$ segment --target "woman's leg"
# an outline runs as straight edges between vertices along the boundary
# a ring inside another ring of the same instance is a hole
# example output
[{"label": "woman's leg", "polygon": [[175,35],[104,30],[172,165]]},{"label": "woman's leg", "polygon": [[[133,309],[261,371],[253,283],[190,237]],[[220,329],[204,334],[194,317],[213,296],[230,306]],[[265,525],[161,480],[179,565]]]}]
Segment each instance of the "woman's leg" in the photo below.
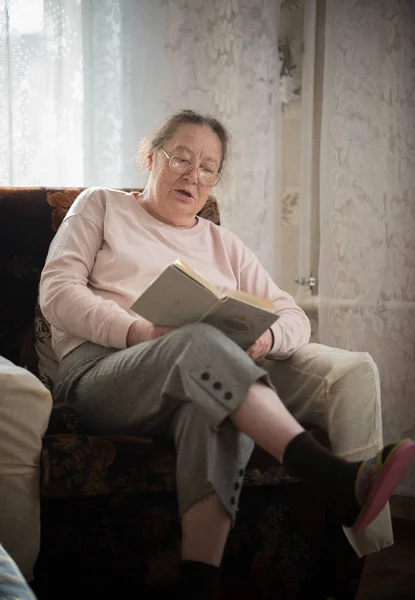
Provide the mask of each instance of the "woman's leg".
[{"label": "woman's leg", "polygon": [[237,482],[238,491],[241,486],[240,474],[249,458],[254,444],[236,429],[231,423],[225,423],[217,430],[213,429],[200,409],[189,404],[179,409],[170,425],[169,434],[174,441],[177,452],[177,481],[179,508],[182,519],[182,540],[181,559],[187,561],[197,561],[216,566],[220,566],[226,541],[231,525],[232,519],[229,511],[237,500],[233,482]]},{"label": "woman's leg", "polygon": [[252,384],[259,379],[268,377],[265,371],[253,363],[246,354],[220,332],[212,327],[198,324],[182,328],[157,340],[118,352],[87,344],[77,349],[62,362],[56,389],[57,401],[70,401],[79,413],[81,427],[85,432],[94,433],[141,435],[164,435],[173,438],[177,449],[177,488],[183,535],[182,554],[182,576],[186,593],[199,595],[201,589],[208,590],[218,582],[218,568],[231,524],[235,517],[245,469],[253,448],[253,442],[230,422],[229,416],[244,400]]},{"label": "woman's leg", "polygon": [[183,600],[209,600],[215,598],[218,594],[220,582],[219,575],[219,570],[231,524],[231,518],[224,508],[218,494],[214,492],[197,501],[188,508],[182,516],[181,579],[181,591]]},{"label": "woman's leg", "polygon": [[[221,432],[213,432],[210,426],[206,426],[203,413],[189,406],[179,411],[172,425],[178,454],[178,485],[182,516],[182,559],[188,561],[197,561],[219,566],[221,562],[225,545],[231,524],[231,517],[223,506],[230,503],[231,508],[236,502],[235,493],[241,489],[244,474],[241,465],[236,471],[224,477],[220,477],[212,483],[221,491],[224,485],[220,478],[231,480],[231,485],[223,502],[212,488],[210,494],[193,504],[192,484],[197,489],[201,489],[204,481],[210,479],[209,470],[226,462],[226,454],[233,445],[237,447],[239,437],[246,449],[245,460],[241,459],[240,465],[245,464],[251,453],[252,443],[229,423],[223,424]],[[244,401],[229,417],[239,429],[245,429],[258,438],[257,442],[281,461],[286,445],[303,429],[287,411],[274,391],[264,384],[256,383],[251,386]],[[195,481],[194,472],[201,478],[201,482]],[[201,471],[203,465],[207,465],[206,474]],[[212,461],[211,456],[217,456],[216,460]]]},{"label": "woman's leg", "polygon": [[288,445],[298,434],[302,433],[304,429],[288,411],[274,390],[260,382],[251,386],[244,402],[232,413],[231,418],[236,427],[253,439],[256,443],[282,463],[285,451]]},{"label": "woman's leg", "polygon": [[[264,361],[262,365],[268,372],[283,402],[288,409],[298,420],[322,427],[328,434],[334,454],[350,461],[359,461],[369,459],[383,447],[380,387],[378,371],[372,358],[365,352],[352,352],[319,344],[309,344],[284,361]],[[356,535],[346,528],[346,534],[352,546],[360,557],[378,551],[393,544],[393,536],[389,509],[387,505],[372,524],[364,531]]]},{"label": "woman's leg", "polygon": [[[360,515],[364,505],[375,504],[379,501],[371,500],[370,492],[388,461],[393,461],[392,456],[400,456],[401,467],[396,463],[390,471],[396,470],[399,475],[390,477],[397,482],[415,456],[415,445],[409,442],[385,448],[376,460],[349,462],[337,457],[314,440],[290,414],[274,391],[260,381],[252,385],[243,403],[229,417],[238,430],[242,431],[287,467],[289,471],[301,477],[333,510],[343,524],[351,527]],[[219,565],[221,559],[228,529],[225,515],[220,510],[219,498],[215,497],[206,502],[199,502],[183,515],[186,531],[184,557],[197,556],[197,560]],[[201,529],[206,537],[206,547],[196,541]],[[381,500],[378,508],[373,509],[378,513],[387,500]],[[390,493],[378,490],[378,497]],[[362,477],[363,488],[359,483]]]},{"label": "woman's leg", "polygon": [[217,494],[213,493],[196,502],[192,506],[186,510],[182,516],[182,537],[181,558],[185,561],[197,561],[219,567],[221,563],[227,538],[231,527],[231,519],[225,510]]},{"label": "woman's leg", "polygon": [[298,476],[309,485],[309,487],[331,507],[342,523],[353,524],[361,511],[355,495],[355,483],[361,463],[350,463],[338,458],[316,441],[310,433],[305,432],[303,428],[288,411],[276,393],[261,382],[252,385],[245,400],[234,412],[230,418],[237,428],[247,434],[260,446],[284,465],[289,472]]},{"label": "woman's leg", "polygon": [[226,420],[217,426],[213,426],[199,407],[192,404],[184,404],[176,413],[170,425],[169,432],[175,443],[177,454],[177,488],[182,527],[181,568],[181,592],[183,599],[209,599],[215,597],[219,586],[219,570],[226,542],[235,513],[243,483],[244,469],[253,449],[253,442],[233,425],[230,420]]},{"label": "woman's leg", "polygon": [[[218,449],[223,453],[217,465],[224,464],[225,448],[229,446],[224,436],[215,438],[209,429],[202,414],[191,406],[182,410],[174,425],[176,445],[178,449],[178,485],[179,495],[182,499],[182,592],[184,598],[210,599],[215,597],[219,582],[219,569],[231,523],[231,518],[225,509],[227,498],[221,499],[216,491],[196,501],[187,508],[190,499],[195,497],[191,490],[194,473],[201,473],[201,465],[207,466],[206,476],[202,473],[202,480],[208,480],[209,464],[215,464],[209,456],[218,455]],[[348,518],[352,524],[360,512],[360,507],[356,499],[354,486],[360,463],[350,463],[338,458],[317,443],[298,423],[287,410],[275,392],[261,382],[252,384],[245,399],[230,417],[236,428],[246,433],[267,451],[298,474],[328,502],[343,522]],[[241,489],[243,474],[241,470],[234,479],[234,489]],[[215,490],[223,490],[223,482],[213,480]],[[227,425],[230,437],[235,436],[235,429]],[[196,481],[196,487],[202,490],[203,486]]]}]

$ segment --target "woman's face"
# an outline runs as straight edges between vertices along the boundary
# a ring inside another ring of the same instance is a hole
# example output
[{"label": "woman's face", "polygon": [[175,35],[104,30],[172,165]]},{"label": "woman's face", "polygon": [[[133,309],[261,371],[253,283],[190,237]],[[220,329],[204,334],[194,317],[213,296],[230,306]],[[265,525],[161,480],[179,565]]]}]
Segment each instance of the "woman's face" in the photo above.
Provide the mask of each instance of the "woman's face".
[{"label": "woman's face", "polygon": [[169,167],[169,160],[161,149],[155,151],[149,154],[149,162],[150,178],[147,188],[148,192],[147,199],[149,207],[156,217],[175,226],[182,227],[190,227],[194,224],[196,215],[204,205],[210,193],[212,188],[200,182],[198,174],[198,168],[203,167],[217,172],[220,166],[222,154],[222,149],[220,139],[210,128],[198,125],[187,124],[180,127],[173,138],[167,141],[163,147],[168,156],[176,156],[191,162],[193,166],[189,172],[184,174],[173,173]]}]

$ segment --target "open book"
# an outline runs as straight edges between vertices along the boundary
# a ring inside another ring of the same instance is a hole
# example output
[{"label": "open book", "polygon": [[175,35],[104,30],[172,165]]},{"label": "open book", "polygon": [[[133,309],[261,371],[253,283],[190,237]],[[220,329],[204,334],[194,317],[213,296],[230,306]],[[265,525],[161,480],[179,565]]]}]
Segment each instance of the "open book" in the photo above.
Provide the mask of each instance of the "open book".
[{"label": "open book", "polygon": [[132,310],[155,325],[161,325],[177,327],[196,322],[204,322],[217,327],[236,343],[244,349],[248,347],[255,341],[275,322],[278,317],[275,313],[275,307],[271,301],[237,290],[230,290],[223,294],[214,286],[187,265],[179,260],[167,267],[144,292],[132,306]]}]

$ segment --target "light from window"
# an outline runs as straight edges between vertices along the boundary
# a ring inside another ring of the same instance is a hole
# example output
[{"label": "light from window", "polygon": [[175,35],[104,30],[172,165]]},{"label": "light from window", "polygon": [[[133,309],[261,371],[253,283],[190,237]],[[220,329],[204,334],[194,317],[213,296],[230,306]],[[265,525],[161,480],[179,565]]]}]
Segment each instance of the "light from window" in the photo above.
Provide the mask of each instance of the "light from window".
[{"label": "light from window", "polygon": [[8,3],[9,29],[11,34],[23,35],[40,33],[44,27],[44,0],[10,0]]}]

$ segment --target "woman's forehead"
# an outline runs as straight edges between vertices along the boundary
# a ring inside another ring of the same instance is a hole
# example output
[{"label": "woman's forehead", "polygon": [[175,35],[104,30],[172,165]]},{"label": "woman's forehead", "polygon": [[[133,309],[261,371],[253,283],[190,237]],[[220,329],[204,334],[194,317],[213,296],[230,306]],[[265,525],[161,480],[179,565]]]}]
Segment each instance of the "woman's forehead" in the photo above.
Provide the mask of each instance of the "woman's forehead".
[{"label": "woman's forehead", "polygon": [[170,141],[170,145],[171,149],[178,150],[187,151],[191,153],[200,153],[214,160],[219,160],[221,155],[222,150],[221,143],[217,135],[209,128],[204,126],[190,125],[182,125]]}]

